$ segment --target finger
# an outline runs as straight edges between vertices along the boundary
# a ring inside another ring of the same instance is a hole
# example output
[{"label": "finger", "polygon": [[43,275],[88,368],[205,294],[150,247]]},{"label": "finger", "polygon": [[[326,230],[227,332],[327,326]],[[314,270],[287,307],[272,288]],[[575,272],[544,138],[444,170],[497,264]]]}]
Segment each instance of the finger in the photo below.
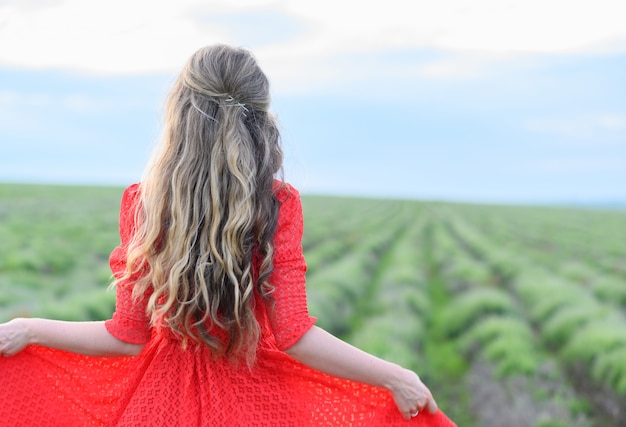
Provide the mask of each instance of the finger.
[{"label": "finger", "polygon": [[438,411],[438,407],[436,401],[433,399],[435,398],[430,398],[427,404],[428,411],[432,414],[436,413]]}]

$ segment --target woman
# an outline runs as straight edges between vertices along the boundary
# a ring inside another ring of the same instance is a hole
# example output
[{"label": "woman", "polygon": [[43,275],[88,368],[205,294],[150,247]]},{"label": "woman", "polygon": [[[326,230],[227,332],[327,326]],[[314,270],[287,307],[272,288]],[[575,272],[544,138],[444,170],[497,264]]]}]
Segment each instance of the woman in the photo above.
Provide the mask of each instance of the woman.
[{"label": "woman", "polygon": [[316,319],[308,315],[305,292],[305,266],[301,244],[303,223],[299,193],[291,186],[275,179],[283,162],[276,122],[269,112],[269,83],[249,51],[221,45],[202,48],[191,57],[168,96],[163,142],[149,166],[142,182],[126,189],[122,199],[120,219],[121,244],[111,254],[110,262],[117,290],[116,311],[106,322],[72,322],[19,318],[0,326],[0,351],[6,358],[0,361],[0,385],[4,396],[0,403],[0,419],[11,425],[221,426],[402,425],[408,420],[422,426],[453,426],[415,373],[356,349],[314,325]]}]

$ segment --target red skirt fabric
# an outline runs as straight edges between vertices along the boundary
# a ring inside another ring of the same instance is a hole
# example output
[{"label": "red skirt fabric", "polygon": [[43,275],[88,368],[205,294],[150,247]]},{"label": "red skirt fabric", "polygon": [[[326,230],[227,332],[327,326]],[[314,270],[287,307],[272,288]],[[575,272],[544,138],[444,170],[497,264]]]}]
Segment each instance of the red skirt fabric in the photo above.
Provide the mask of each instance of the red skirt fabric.
[{"label": "red skirt fabric", "polygon": [[421,412],[409,421],[404,420],[396,407],[391,395],[385,390],[329,376],[304,366],[278,349],[263,345],[259,348],[257,363],[251,370],[244,365],[236,366],[224,359],[214,359],[207,348],[199,346],[182,349],[179,342],[163,334],[156,334],[139,356],[114,358],[88,357],[32,345],[15,356],[0,360],[0,423],[4,426],[168,426],[177,427],[261,426],[407,426],[450,427],[456,425],[440,411],[435,414]]}]

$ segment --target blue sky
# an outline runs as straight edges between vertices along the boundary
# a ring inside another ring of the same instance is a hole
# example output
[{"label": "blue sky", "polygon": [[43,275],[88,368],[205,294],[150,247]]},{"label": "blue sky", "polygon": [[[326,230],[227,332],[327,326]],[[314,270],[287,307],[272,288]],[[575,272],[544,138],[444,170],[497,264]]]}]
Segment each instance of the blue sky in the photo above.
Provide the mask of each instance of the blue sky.
[{"label": "blue sky", "polygon": [[418,2],[391,0],[372,7],[362,2],[239,1],[227,2],[184,0],[176,2],[149,1],[7,0],[0,2],[0,136],[0,181],[123,185],[139,180],[145,163],[160,134],[162,101],[177,71],[192,52],[203,45],[221,41],[252,49],[273,84],[273,111],[278,114],[284,137],[286,178],[307,193],[511,203],[626,202],[626,30],[620,17],[626,16],[626,8],[621,1],[537,1],[517,2],[477,0],[468,6],[462,1]]}]

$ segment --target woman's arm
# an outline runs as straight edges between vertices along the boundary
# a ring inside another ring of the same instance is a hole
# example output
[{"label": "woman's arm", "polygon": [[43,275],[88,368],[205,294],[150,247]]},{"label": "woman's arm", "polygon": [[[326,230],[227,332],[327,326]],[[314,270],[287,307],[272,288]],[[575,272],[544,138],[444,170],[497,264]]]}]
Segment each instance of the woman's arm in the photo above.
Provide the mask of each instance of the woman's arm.
[{"label": "woman's arm", "polygon": [[385,361],[367,353],[335,337],[319,327],[313,326],[303,337],[292,346],[285,350],[287,354],[311,368],[324,372],[330,375],[387,389],[392,393],[397,406],[404,418],[408,419],[417,412],[426,408],[432,413],[437,412],[437,405],[428,388],[424,385],[416,374],[395,364]]},{"label": "woman's arm", "polygon": [[73,322],[34,318],[18,318],[0,325],[0,354],[7,356],[12,356],[28,345],[35,344],[85,355],[94,356],[127,356],[136,355],[140,353],[144,345],[127,343],[116,338],[107,331],[103,321],[83,322]]}]

